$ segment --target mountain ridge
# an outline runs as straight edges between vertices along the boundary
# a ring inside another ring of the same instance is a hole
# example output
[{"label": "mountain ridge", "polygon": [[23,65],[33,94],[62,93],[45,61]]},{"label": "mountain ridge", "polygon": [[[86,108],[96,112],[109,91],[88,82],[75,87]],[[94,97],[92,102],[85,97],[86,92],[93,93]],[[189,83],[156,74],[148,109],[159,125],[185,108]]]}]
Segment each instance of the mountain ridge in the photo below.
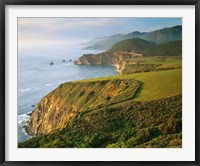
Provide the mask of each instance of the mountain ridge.
[{"label": "mountain ridge", "polygon": [[182,25],[178,25],[171,27],[167,27],[160,29],[148,32],[144,32],[136,31],[125,34],[118,34],[110,36],[96,38],[87,43],[85,49],[93,49],[106,50],[110,49],[113,45],[123,40],[135,38],[140,38],[149,41],[159,44],[167,43],[168,42],[182,39]]}]

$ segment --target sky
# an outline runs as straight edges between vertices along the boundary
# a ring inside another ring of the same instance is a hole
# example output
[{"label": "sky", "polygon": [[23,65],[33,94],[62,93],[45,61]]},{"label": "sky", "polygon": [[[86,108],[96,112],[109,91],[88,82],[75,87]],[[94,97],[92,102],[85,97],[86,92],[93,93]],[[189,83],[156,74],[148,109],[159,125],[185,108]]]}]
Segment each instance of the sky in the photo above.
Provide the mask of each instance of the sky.
[{"label": "sky", "polygon": [[48,54],[48,52],[55,53],[60,50],[73,47],[89,41],[95,38],[100,37],[110,36],[116,34],[124,34],[129,33],[134,31],[147,32],[159,29],[166,27],[171,27],[177,25],[182,25],[182,18],[18,18],[18,48],[19,54],[27,55],[32,54],[42,54],[40,53]]}]

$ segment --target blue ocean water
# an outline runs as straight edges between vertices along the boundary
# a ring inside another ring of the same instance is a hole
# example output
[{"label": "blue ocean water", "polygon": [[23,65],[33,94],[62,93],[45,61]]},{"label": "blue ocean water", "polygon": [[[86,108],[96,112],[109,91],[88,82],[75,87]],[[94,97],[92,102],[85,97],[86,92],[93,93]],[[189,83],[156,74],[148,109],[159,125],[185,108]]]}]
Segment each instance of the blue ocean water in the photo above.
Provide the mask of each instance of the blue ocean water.
[{"label": "blue ocean water", "polygon": [[[46,95],[53,90],[62,83],[70,81],[83,79],[100,77],[107,76],[118,75],[114,66],[97,66],[75,65],[74,61],[84,53],[96,53],[101,51],[84,50],[80,48],[71,48],[63,55],[22,55],[18,55],[18,142],[24,141],[30,138],[25,132],[24,127],[23,127],[29,118],[29,114],[33,111],[35,105]],[[54,63],[53,65],[49,65],[52,60]],[[64,63],[63,60],[67,60]],[[69,61],[72,60],[72,62]]]}]

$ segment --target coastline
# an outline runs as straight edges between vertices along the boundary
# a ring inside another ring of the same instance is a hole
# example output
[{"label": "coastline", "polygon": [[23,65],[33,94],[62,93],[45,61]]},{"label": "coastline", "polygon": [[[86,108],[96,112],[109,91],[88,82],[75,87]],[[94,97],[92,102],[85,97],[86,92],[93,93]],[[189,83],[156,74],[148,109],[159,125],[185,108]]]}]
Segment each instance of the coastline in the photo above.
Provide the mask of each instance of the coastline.
[{"label": "coastline", "polygon": [[[43,66],[41,63],[36,63],[40,70],[40,68],[45,69],[44,74],[42,71],[41,75],[43,75],[51,70],[56,73],[57,72],[62,75],[58,78],[52,77],[52,79],[51,79],[46,80],[44,77],[44,79],[40,81],[43,83],[38,83],[45,85],[38,89],[39,91],[40,89],[39,93],[34,91],[35,89],[29,85],[26,84],[27,88],[31,88],[31,90],[27,91],[20,92],[20,99],[18,102],[18,112],[17,119],[18,117],[18,122],[23,121],[23,125],[22,122],[18,124],[18,143],[23,142],[28,140],[27,135],[30,139],[31,137],[32,136],[28,134],[27,129],[27,125],[29,121],[30,117],[30,114],[34,111],[34,107],[31,105],[35,105],[40,102],[41,99],[49,93],[56,89],[61,83],[69,82],[78,80],[82,80],[86,79],[93,78],[118,75],[115,69],[110,65],[105,67],[97,66],[95,69],[94,67],[90,68],[90,66],[78,66],[78,67],[72,63],[62,63],[60,58],[56,60],[56,64],[52,66],[50,66],[48,62],[50,58],[45,58],[42,62]],[[67,73],[62,71],[66,70],[66,68],[66,67],[70,69],[72,71],[69,76],[64,73]],[[39,75],[32,75],[35,76],[30,78],[36,80]],[[75,78],[72,73],[73,71],[76,73]],[[25,71],[30,71],[29,67],[28,70],[26,69],[20,71],[22,71],[27,70]],[[46,86],[46,84],[50,84],[52,86]],[[32,98],[34,97],[33,101],[32,102]],[[25,87],[21,87],[20,87],[21,89]],[[34,56],[34,60],[36,59]],[[67,80],[69,77],[69,81]],[[21,83],[24,86],[24,81],[23,84]],[[23,81],[22,78],[21,81]],[[38,86],[37,83],[36,86]],[[71,58],[74,59],[76,58]],[[30,96],[31,98],[28,97]]]}]

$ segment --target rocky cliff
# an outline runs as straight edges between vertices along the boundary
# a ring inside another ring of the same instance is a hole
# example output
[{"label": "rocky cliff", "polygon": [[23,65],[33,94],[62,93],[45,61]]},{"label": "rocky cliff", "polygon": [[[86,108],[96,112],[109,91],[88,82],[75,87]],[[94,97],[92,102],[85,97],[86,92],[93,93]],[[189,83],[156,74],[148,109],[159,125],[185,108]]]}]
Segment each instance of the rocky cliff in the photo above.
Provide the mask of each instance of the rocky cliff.
[{"label": "rocky cliff", "polygon": [[75,64],[80,65],[100,65],[98,64],[107,65],[107,64],[114,65],[119,65],[126,59],[128,59],[136,57],[142,57],[142,51],[144,51],[146,49],[156,46],[156,44],[151,42],[146,41],[142,39],[136,38],[137,39],[132,39],[124,40],[116,44],[109,50],[108,51],[97,54],[86,54],[80,57],[75,63]]},{"label": "rocky cliff", "polygon": [[73,118],[79,116],[85,112],[86,112],[108,106],[121,101],[125,101],[131,98],[133,98],[136,92],[139,87],[139,82],[133,79],[115,79],[113,80],[107,80],[87,82],[69,82],[61,85],[42,99],[36,107],[32,114],[28,124],[27,131],[30,135],[36,135],[53,133],[53,132],[58,130],[64,128],[69,121],[73,121]]},{"label": "rocky cliff", "polygon": [[136,54],[131,54],[124,52],[113,52],[115,53],[112,53],[108,54],[110,53],[94,54],[86,54],[82,56],[76,61],[75,62],[76,65],[112,65],[121,66],[121,65],[124,61],[125,59],[129,59],[134,57],[138,55]]}]

